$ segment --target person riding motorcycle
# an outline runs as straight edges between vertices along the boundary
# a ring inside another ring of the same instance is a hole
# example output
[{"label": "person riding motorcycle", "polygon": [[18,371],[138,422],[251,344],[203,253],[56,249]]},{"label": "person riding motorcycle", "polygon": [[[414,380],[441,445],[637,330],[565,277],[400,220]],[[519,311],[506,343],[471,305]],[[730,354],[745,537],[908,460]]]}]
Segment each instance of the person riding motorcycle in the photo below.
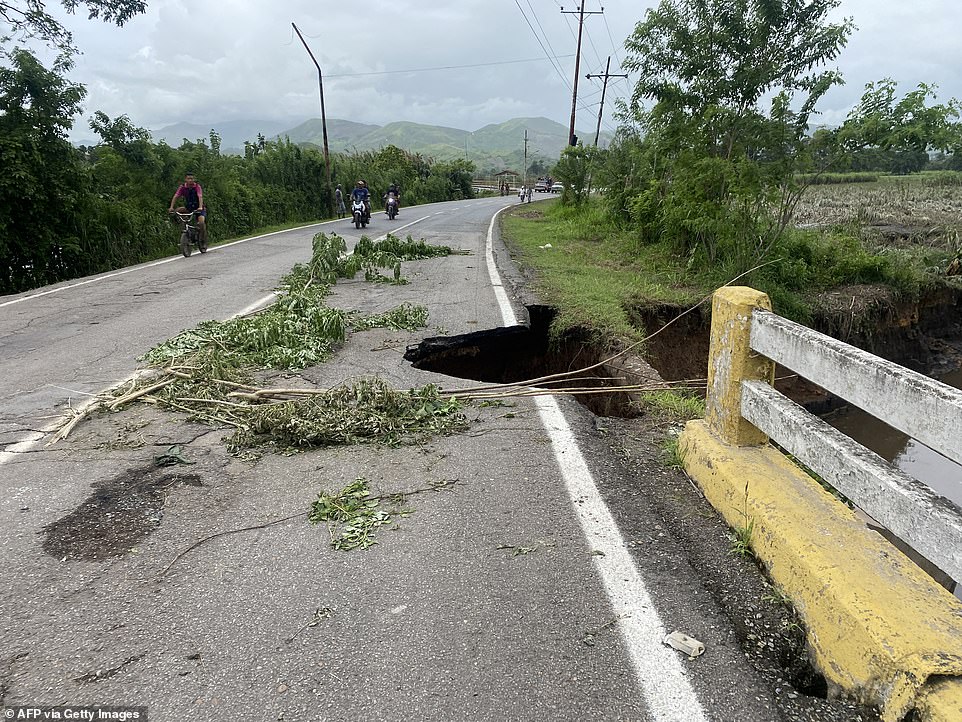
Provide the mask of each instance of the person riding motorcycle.
[{"label": "person riding motorcycle", "polygon": [[386,203],[388,197],[393,194],[396,200],[397,212],[399,212],[400,208],[400,192],[398,184],[394,182],[389,185],[389,186],[382,200],[385,202],[385,210],[387,210]]},{"label": "person riding motorcycle", "polygon": [[370,192],[364,180],[358,180],[355,187],[352,191],[351,195],[352,201],[359,201],[363,202],[365,208],[365,212],[368,218],[370,218]]},{"label": "person riding motorcycle", "polygon": [[173,213],[177,198],[182,198],[183,206],[187,212],[196,212],[196,218],[201,237],[205,243],[207,239],[207,231],[206,220],[207,210],[203,198],[203,191],[201,185],[197,183],[193,174],[189,172],[185,174],[184,183],[180,185],[171,200],[168,212]]}]

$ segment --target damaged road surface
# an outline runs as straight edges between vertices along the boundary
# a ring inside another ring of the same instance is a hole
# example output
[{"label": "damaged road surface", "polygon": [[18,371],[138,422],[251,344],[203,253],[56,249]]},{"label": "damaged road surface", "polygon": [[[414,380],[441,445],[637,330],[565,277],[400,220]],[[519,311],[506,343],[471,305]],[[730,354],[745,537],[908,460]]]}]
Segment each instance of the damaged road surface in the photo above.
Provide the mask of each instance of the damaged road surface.
[{"label": "damaged road surface", "polygon": [[[463,429],[391,445],[360,443],[306,450],[229,450],[223,440],[236,431],[144,404],[91,417],[56,445],[38,438],[52,415],[133,374],[147,349],[208,318],[227,318],[265,300],[292,265],[309,261],[313,233],[337,231],[352,245],[359,235],[345,221],[259,237],[197,257],[141,266],[85,283],[0,300],[0,391],[4,448],[0,453],[0,610],[8,621],[0,631],[0,705],[144,705],[155,720],[529,719],[772,720],[786,718],[778,687],[749,664],[729,620],[658,515],[591,415],[572,398],[516,398],[463,405]],[[489,221],[509,200],[495,198],[406,208],[403,223],[376,217],[370,234],[393,230],[469,252],[401,264],[405,285],[340,279],[327,300],[330,306],[375,315],[406,302],[428,308],[427,327],[415,332],[383,327],[352,333],[330,361],[298,372],[273,373],[263,380],[274,387],[327,389],[375,375],[395,389],[478,385],[439,373],[425,353],[414,367],[403,356],[423,342],[503,327],[487,263]],[[524,371],[534,355],[548,353],[541,336],[523,328],[493,332],[503,344],[466,353],[462,337],[448,351],[472,366],[467,377],[501,379]],[[704,645],[704,653],[692,658],[662,642],[676,630]],[[512,265],[494,233],[493,260],[508,275]],[[334,509],[353,488],[352,514]],[[818,719],[817,710],[802,708],[792,719]],[[432,415],[438,407],[426,403],[418,414]]]}]

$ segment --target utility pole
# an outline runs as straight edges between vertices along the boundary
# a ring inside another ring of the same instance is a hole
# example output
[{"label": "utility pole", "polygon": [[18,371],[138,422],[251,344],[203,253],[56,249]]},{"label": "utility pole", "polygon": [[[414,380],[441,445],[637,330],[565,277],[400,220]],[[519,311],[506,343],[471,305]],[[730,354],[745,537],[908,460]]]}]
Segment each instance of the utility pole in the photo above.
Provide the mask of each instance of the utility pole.
[{"label": "utility pole", "polygon": [[527,186],[527,171],[528,167],[527,160],[528,134],[527,129],[525,129],[524,140],[524,158],[523,181],[525,186]]},{"label": "utility pole", "polygon": [[608,56],[605,73],[603,75],[599,74],[589,74],[585,77],[589,79],[596,77],[603,77],[604,79],[600,105],[594,142],[594,146],[597,147],[600,134],[600,129],[605,99],[607,85],[609,77],[617,77],[628,78],[627,74],[609,74],[611,56]]},{"label": "utility pole", "polygon": [[327,187],[329,194],[329,198],[332,208],[334,199],[332,184],[329,153],[328,138],[324,98],[322,74],[321,68],[296,25],[292,21],[292,26],[308,53],[317,68],[320,97],[320,105],[322,125],[323,147],[323,151],[326,173]]},{"label": "utility pole", "polygon": [[579,24],[573,86],[573,91],[571,113],[569,128],[569,145],[573,146],[577,144],[577,139],[575,135],[575,124],[578,84],[580,69],[580,57],[582,41],[582,34],[584,19],[584,15],[603,14],[604,8],[602,7],[601,11],[592,11],[586,12],[584,9],[584,2],[583,0],[577,11],[566,11],[561,7],[562,14],[578,14],[579,18]]}]

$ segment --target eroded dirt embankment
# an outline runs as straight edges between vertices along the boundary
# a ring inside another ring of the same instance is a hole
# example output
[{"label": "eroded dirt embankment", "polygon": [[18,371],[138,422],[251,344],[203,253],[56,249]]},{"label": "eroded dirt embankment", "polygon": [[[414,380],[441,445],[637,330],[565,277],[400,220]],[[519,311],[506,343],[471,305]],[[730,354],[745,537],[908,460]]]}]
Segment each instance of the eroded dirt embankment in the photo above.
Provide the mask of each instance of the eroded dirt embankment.
[{"label": "eroded dirt embankment", "polygon": [[[816,301],[812,327],[821,332],[891,361],[928,375],[938,376],[962,366],[962,288],[943,287],[926,292],[916,300],[898,299],[890,289],[877,286],[847,286],[821,295]],[[649,362],[666,381],[707,376],[710,327],[710,311],[701,307],[672,324],[650,340],[647,355]],[[838,406],[839,401],[821,389],[797,377],[785,369],[779,368],[776,373],[778,389],[817,414]],[[684,310],[673,306],[640,304],[628,310],[635,324],[650,330],[659,329]]]},{"label": "eroded dirt embankment", "polygon": [[[590,389],[616,380],[622,384],[657,384],[664,382],[686,382],[690,388],[705,388],[709,354],[710,312],[706,305],[686,313],[684,307],[638,303],[626,309],[633,324],[651,334],[643,353],[617,354],[622,348],[604,343],[582,329],[571,329],[552,339],[550,326],[556,311],[544,305],[528,305],[529,326],[486,330],[455,336],[432,337],[409,349],[404,357],[419,368],[487,383],[512,383],[566,373],[567,377],[547,382],[570,389],[584,405],[600,416],[633,416],[638,412],[632,394],[591,394]],[[912,301],[898,299],[887,289],[875,286],[850,286],[827,293],[817,299],[813,327],[821,332],[922,373],[937,375],[962,367],[962,289],[943,287]],[[776,372],[778,389],[816,414],[835,408],[840,402],[825,391],[781,367]]]}]

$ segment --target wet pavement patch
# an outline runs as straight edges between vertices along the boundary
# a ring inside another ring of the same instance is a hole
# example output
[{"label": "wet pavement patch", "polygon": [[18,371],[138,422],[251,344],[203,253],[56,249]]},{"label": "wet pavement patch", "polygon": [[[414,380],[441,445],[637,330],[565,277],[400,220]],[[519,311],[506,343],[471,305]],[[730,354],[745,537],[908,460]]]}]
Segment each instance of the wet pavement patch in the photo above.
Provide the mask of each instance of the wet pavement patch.
[{"label": "wet pavement patch", "polygon": [[174,489],[184,486],[202,486],[200,478],[197,474],[178,474],[151,465],[124,472],[113,478],[94,485],[93,493],[75,510],[42,530],[44,551],[55,558],[88,561],[100,561],[110,558],[122,556],[159,526],[168,494]]}]

